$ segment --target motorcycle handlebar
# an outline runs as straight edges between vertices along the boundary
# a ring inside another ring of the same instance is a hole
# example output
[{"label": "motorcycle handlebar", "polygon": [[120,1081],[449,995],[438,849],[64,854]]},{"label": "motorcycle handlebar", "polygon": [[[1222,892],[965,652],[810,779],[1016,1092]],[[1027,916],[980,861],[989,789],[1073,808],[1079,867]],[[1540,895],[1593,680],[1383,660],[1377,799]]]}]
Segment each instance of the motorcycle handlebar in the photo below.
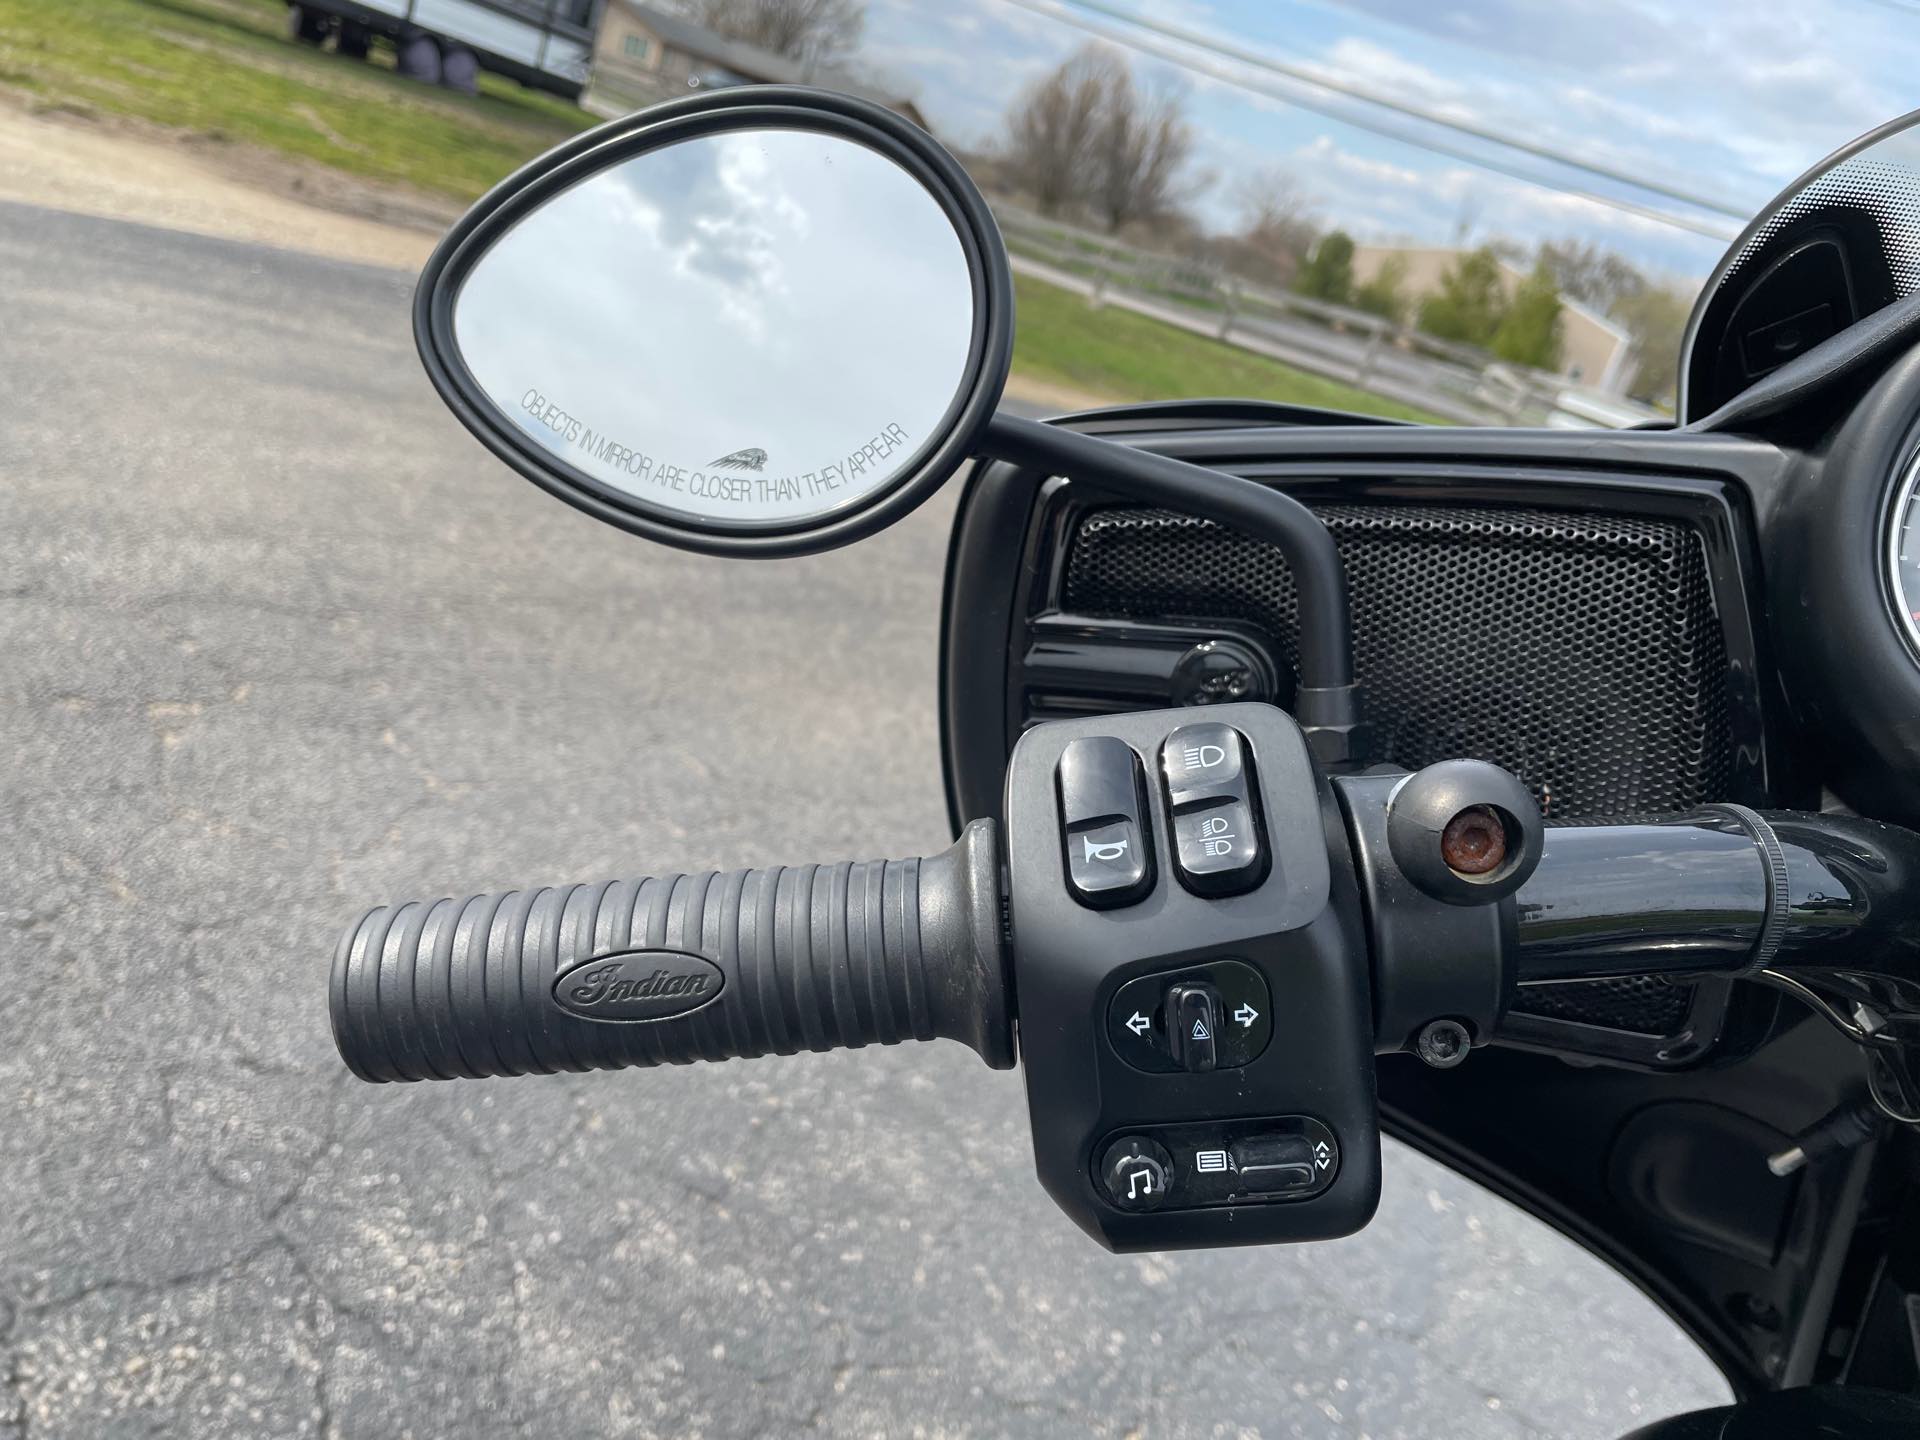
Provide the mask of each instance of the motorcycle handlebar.
[{"label": "motorcycle handlebar", "polygon": [[[936,857],[667,876],[406,903],[372,909],[342,936],[332,968],[330,1011],[336,1044],[354,1074],[378,1082],[614,1069],[947,1038],[964,1042],[995,1069],[1013,1066],[1012,985],[1003,920],[1001,858],[995,822],[981,820]],[[1513,929],[1483,960],[1519,986],[1624,976],[1753,975],[1762,970],[1854,970],[1920,983],[1920,835],[1853,816],[1756,812],[1716,805],[1683,817],[1548,827],[1538,867],[1515,893]]]},{"label": "motorcycle handlebar", "polygon": [[675,875],[405,903],[375,908],[346,930],[337,949],[331,976],[330,1009],[335,1043],[354,1074],[375,1083],[638,1067],[946,1038],[964,1042],[994,1068],[1011,1068],[1014,1059],[996,827],[982,820],[943,854],[927,858]]},{"label": "motorcycle handlebar", "polygon": [[1514,977],[1522,985],[1642,975],[1756,974],[1760,969],[1858,971],[1903,980],[1920,980],[1920,837],[1905,829],[1851,815],[1753,811],[1727,804],[1680,816],[1621,823],[1548,826],[1540,866],[1516,894],[1517,924]]}]

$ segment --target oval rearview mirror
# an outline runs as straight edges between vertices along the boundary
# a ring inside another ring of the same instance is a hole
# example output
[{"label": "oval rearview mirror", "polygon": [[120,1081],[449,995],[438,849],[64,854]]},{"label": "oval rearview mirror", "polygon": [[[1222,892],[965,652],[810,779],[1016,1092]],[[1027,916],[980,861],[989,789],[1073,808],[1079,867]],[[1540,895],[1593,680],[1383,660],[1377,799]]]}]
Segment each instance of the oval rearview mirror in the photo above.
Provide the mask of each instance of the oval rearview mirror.
[{"label": "oval rearview mirror", "polygon": [[602,126],[534,162],[483,198],[435,250],[416,297],[415,334],[431,378],[457,415],[488,447],[533,481],[595,516],[658,540],[711,553],[785,555],[842,545],[905,515],[967,459],[1001,395],[1012,346],[1011,290],[1003,245],[990,213],[962,169],[929,136],[890,112],[847,96],[790,87],[754,87],[704,94]]}]

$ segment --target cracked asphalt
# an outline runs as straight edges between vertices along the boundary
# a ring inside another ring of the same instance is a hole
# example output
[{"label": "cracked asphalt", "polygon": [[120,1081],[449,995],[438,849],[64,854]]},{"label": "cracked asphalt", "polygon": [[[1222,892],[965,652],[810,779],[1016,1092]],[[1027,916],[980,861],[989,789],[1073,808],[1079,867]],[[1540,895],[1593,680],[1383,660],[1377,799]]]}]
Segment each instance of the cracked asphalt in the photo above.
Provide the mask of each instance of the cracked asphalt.
[{"label": "cracked asphalt", "polygon": [[438,406],[407,337],[409,276],[102,220],[0,204],[0,1221],[0,1434],[12,1440],[138,1436],[1007,1436],[1600,1437],[1727,1394],[1708,1364],[1634,1291],[1568,1242],[1396,1146],[1379,1220],[1355,1240],[1286,1250],[1111,1258],[1054,1212],[1032,1178],[1020,1086],[952,1044],[625,1074],[395,1088],[348,1082],[327,1036],[324,978],[335,933],[365,902],[678,868],[929,852],[945,844],[934,709],[937,605],[949,498],[856,549],[804,561],[730,565],[646,546],[556,504],[488,458]]}]

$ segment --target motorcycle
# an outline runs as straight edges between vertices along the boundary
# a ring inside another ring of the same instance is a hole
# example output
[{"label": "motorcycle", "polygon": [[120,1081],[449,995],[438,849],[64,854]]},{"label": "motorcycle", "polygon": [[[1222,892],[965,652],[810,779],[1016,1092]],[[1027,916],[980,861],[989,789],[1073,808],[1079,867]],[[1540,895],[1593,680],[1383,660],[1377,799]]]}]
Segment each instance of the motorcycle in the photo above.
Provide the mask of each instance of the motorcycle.
[{"label": "motorcycle", "polygon": [[1802,176],[1733,243],[1688,322],[1676,421],[1623,432],[1439,429],[1235,399],[1119,407],[1040,423],[1000,408],[1014,338],[1011,266],[991,212],[961,166],[927,134],[876,105],[803,87],[700,93],[579,135],[503,182],[450,230],[422,273],[413,316],[420,357],[445,403],[497,458],[571,506],[645,538],[714,555],[765,559],[848,545],[898,520],[966,468],[947,571],[939,706],[954,845],[932,856],[643,877],[378,906],[347,927],[331,968],[332,1034],[351,1071],[374,1083],[574,1072],[948,1039],[1025,1078],[1038,1179],[1094,1242],[1120,1252],[1329,1240],[1365,1226],[1381,1191],[1381,1134],[1396,1135],[1560,1229],[1638,1283],[1726,1373],[1738,1403],[1652,1424],[1642,1438],[1913,1434],[1920,1425],[1920,1079],[1920,223],[1920,114],[1868,135]]}]

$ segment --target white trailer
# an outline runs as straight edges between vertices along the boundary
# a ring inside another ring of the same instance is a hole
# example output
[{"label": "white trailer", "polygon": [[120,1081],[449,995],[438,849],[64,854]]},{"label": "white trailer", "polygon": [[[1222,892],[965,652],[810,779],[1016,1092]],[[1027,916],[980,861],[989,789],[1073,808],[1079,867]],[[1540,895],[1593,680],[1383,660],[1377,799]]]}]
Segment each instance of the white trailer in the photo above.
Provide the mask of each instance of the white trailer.
[{"label": "white trailer", "polygon": [[469,89],[473,67],[509,76],[529,86],[576,99],[587,83],[597,31],[606,0],[288,0],[290,31],[296,39],[319,45],[331,36],[340,54],[363,57],[374,34],[392,38],[404,69],[422,79],[445,81]]}]

